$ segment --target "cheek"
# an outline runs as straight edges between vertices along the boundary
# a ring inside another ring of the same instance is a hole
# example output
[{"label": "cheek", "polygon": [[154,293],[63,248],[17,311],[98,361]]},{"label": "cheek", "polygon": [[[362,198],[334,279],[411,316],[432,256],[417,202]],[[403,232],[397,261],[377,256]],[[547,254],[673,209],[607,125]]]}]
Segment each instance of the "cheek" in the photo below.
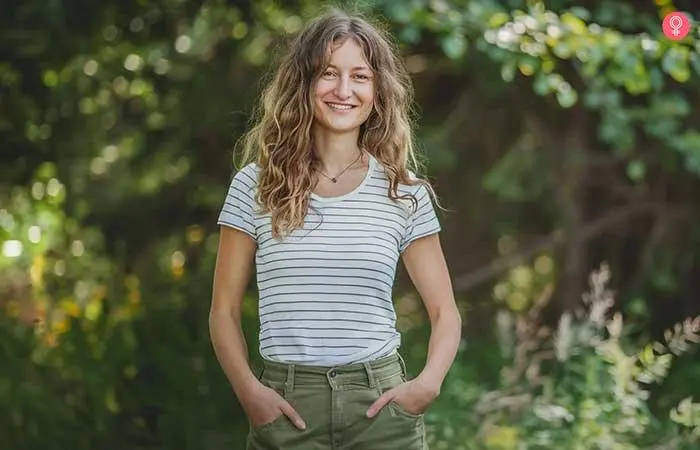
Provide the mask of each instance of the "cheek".
[{"label": "cheek", "polygon": [[363,93],[362,97],[362,101],[367,114],[373,109],[374,105],[375,98],[374,91],[370,88],[367,92]]},{"label": "cheek", "polygon": [[325,82],[322,80],[315,85],[314,94],[317,101],[322,101],[323,98],[332,92],[333,88],[332,84]]},{"label": "cheek", "polygon": [[361,90],[359,94],[360,94],[362,101],[367,105],[372,106],[374,102],[375,96],[374,88],[371,86],[367,86],[367,87]]}]

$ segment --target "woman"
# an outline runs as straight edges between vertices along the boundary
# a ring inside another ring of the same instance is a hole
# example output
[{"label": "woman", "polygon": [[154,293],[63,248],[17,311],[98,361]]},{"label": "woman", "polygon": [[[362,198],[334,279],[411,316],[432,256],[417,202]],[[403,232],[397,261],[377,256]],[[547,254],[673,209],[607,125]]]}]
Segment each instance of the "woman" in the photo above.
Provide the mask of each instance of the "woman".
[{"label": "woman", "polygon": [[[400,449],[426,449],[423,413],[438,394],[459,345],[461,324],[438,235],[440,227],[432,205],[429,185],[409,172],[406,164],[414,159],[408,114],[411,98],[410,81],[386,35],[360,18],[335,11],[315,19],[298,35],[262,96],[259,121],[243,139],[247,159],[255,159],[234,176],[217,222],[222,226],[215,272],[210,320],[211,337],[216,355],[250,421],[247,449]],[[398,348],[400,343],[391,293],[399,255],[424,303],[432,326],[426,365],[419,375],[409,381]],[[241,303],[255,261],[259,295],[260,351],[264,364],[260,378],[252,373],[241,328]]]}]

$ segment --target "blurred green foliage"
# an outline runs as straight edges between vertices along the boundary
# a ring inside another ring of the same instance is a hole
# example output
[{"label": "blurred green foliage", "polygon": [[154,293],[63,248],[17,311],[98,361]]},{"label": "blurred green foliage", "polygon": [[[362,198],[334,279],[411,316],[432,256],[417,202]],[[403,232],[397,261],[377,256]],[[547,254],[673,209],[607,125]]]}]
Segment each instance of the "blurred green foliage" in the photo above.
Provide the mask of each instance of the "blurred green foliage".
[{"label": "blurred green foliage", "polygon": [[[382,18],[398,39],[415,80],[421,113],[419,140],[439,193],[456,213],[444,216],[446,249],[465,318],[465,344],[439,398],[427,415],[432,449],[690,449],[698,446],[697,363],[684,343],[697,340],[697,322],[690,321],[666,337],[662,331],[700,313],[697,298],[700,263],[700,132],[697,107],[700,75],[700,40],[696,23],[688,39],[670,42],[661,34],[661,17],[675,8],[693,8],[668,0],[648,2],[602,0],[586,2],[519,0],[376,0],[357,7]],[[46,2],[11,0],[0,18],[0,137],[0,391],[0,441],[3,449],[241,449],[247,429],[245,418],[213,355],[206,326],[217,237],[215,219],[233,169],[230,148],[244,126],[269,64],[283,42],[327,2],[307,0],[288,2],[166,1]],[[428,333],[424,312],[404,275],[397,288],[396,303],[404,336],[403,352],[414,374],[424,362]],[[602,260],[609,261],[617,293],[615,300],[595,282],[587,314],[575,314],[588,274]],[[257,345],[255,294],[246,303],[246,333],[253,356]],[[673,353],[685,353],[671,368]],[[623,316],[599,315],[619,310]]]}]

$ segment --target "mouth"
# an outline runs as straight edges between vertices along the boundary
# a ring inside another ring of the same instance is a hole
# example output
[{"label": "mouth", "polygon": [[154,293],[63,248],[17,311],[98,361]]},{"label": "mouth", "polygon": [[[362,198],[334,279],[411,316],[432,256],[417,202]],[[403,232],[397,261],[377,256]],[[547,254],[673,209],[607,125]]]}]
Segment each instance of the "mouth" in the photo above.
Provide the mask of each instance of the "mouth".
[{"label": "mouth", "polygon": [[337,103],[325,102],[325,104],[329,107],[334,110],[341,111],[349,111],[357,107],[357,105],[345,104]]}]

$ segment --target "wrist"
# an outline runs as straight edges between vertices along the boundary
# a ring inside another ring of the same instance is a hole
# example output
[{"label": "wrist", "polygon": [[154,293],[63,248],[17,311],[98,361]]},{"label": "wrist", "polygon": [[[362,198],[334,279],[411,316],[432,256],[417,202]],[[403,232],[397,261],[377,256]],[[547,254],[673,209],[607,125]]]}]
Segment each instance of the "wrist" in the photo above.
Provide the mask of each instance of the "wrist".
[{"label": "wrist", "polygon": [[415,381],[422,386],[425,390],[429,392],[436,398],[440,393],[443,379],[439,375],[424,371],[419,374],[416,378]]},{"label": "wrist", "polygon": [[234,392],[239,399],[242,403],[246,402],[251,396],[255,396],[258,387],[262,385],[258,379],[251,373],[251,374],[243,379],[239,380],[233,384],[233,388]]}]

